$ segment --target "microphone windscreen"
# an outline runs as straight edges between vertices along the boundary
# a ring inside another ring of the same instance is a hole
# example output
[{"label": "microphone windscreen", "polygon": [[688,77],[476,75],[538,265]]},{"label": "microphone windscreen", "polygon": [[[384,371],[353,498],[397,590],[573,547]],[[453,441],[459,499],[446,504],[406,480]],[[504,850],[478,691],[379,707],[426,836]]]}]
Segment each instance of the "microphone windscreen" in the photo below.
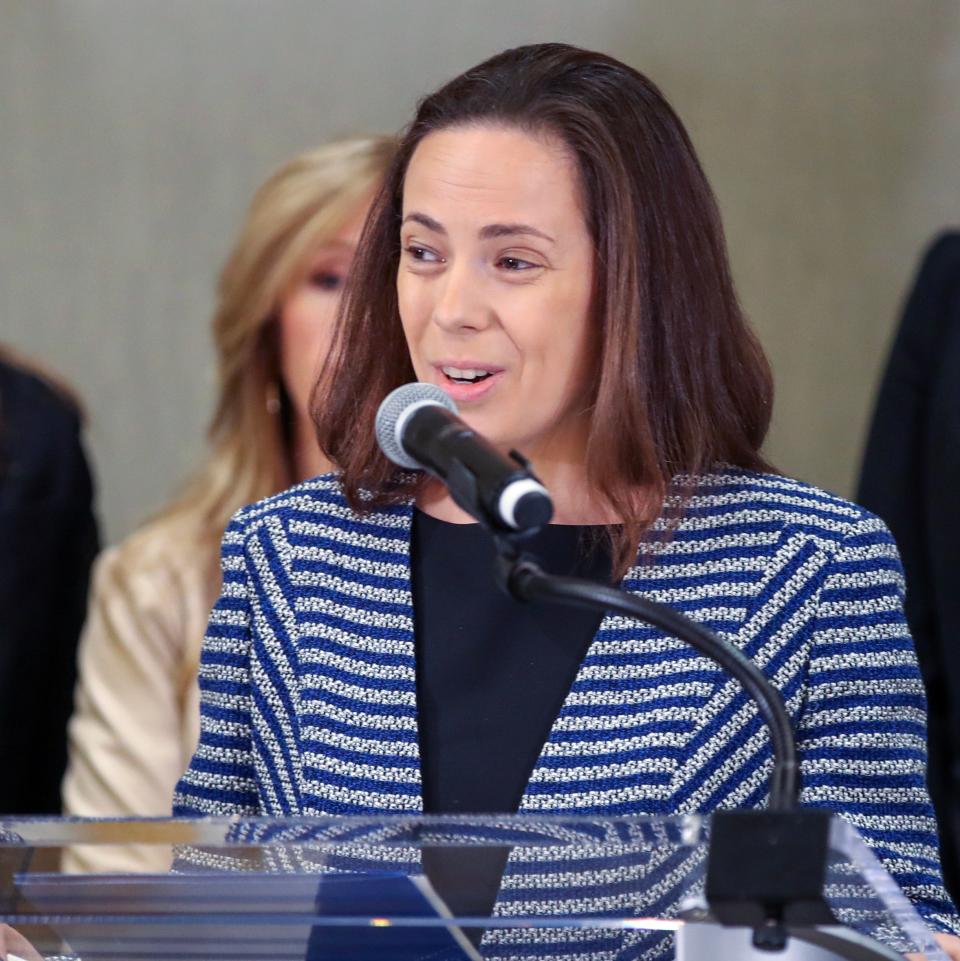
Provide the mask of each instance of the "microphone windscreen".
[{"label": "microphone windscreen", "polygon": [[388,459],[402,467],[415,470],[422,469],[422,465],[406,453],[401,441],[405,421],[416,409],[429,404],[444,406],[454,414],[459,413],[456,404],[443,390],[435,385],[418,382],[413,382],[398,387],[385,397],[377,412],[375,424],[376,436],[379,447]]}]

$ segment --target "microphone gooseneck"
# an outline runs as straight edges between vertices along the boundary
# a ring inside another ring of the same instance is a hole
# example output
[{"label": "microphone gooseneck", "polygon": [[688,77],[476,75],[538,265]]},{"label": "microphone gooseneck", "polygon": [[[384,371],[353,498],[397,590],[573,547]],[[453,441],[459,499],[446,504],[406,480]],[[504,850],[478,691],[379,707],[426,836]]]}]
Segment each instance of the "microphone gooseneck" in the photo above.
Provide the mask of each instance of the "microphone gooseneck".
[{"label": "microphone gooseneck", "polygon": [[579,578],[555,576],[545,573],[531,557],[519,553],[509,539],[498,538],[498,579],[502,587],[518,600],[556,603],[627,615],[658,628],[684,641],[736,679],[756,704],[770,732],[775,764],[771,773],[769,810],[791,812],[797,808],[800,788],[798,751],[792,725],[781,695],[755,663],[733,644],[671,607],[610,586]]},{"label": "microphone gooseneck", "polygon": [[717,810],[712,813],[704,894],[711,914],[724,925],[753,927],[752,943],[757,949],[782,951],[788,941],[788,922],[836,924],[823,892],[829,854],[830,812],[800,807],[800,764],[795,734],[781,694],[760,668],[736,646],[673,608],[614,587],[584,579],[549,575],[528,555],[522,554],[520,537],[515,534],[493,534],[497,549],[496,572],[501,588],[518,600],[563,604],[628,615],[683,640],[735,679],[757,706],[770,734],[774,757],[767,810]]}]

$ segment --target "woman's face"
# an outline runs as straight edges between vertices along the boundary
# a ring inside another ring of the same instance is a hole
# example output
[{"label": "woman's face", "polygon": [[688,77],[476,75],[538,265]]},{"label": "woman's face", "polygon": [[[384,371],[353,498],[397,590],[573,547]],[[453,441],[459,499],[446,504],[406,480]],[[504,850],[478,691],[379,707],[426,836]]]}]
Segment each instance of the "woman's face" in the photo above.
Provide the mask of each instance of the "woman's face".
[{"label": "woman's face", "polygon": [[513,448],[538,459],[582,461],[588,423],[583,408],[592,362],[591,301],[594,249],[582,212],[576,167],[558,141],[536,137],[512,128],[475,126],[430,133],[416,148],[405,177],[400,238],[402,250],[397,282],[400,316],[417,379],[439,385],[456,401],[466,422],[503,450]]},{"label": "woman's face", "polygon": [[334,236],[314,253],[306,278],[285,300],[281,306],[278,329],[281,374],[284,386],[295,410],[298,420],[309,420],[309,402],[320,364],[325,357],[331,342],[334,323],[343,286],[352,263],[357,243],[370,202],[365,200],[348,218]]}]

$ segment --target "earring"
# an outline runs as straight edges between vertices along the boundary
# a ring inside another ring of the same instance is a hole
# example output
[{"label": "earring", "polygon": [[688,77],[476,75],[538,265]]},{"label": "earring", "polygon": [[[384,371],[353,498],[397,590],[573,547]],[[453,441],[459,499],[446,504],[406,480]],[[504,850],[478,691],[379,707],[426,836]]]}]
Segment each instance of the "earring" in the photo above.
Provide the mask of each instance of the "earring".
[{"label": "earring", "polygon": [[275,415],[279,414],[281,407],[279,384],[277,380],[272,380],[266,385],[265,398],[265,405],[267,413],[271,415]]}]

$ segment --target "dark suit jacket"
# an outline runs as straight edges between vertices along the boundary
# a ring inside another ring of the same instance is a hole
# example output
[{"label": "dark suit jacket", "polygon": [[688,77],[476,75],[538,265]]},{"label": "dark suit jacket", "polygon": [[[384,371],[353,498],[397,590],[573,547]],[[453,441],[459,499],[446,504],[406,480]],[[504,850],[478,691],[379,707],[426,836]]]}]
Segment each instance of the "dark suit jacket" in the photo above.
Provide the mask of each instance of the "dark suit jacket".
[{"label": "dark suit jacket", "polygon": [[944,873],[955,900],[960,893],[960,232],[942,235],[928,250],[911,291],[882,382],[863,463],[858,501],[886,521],[898,544],[907,575],[906,613],[915,641],[929,699],[930,788],[939,819]]},{"label": "dark suit jacket", "polygon": [[34,375],[0,361],[0,813],[60,813],[60,783],[66,763],[66,727],[72,705],[77,641],[85,613],[89,571],[99,543],[92,508],[92,483],[81,445],[78,413],[66,399]]}]

